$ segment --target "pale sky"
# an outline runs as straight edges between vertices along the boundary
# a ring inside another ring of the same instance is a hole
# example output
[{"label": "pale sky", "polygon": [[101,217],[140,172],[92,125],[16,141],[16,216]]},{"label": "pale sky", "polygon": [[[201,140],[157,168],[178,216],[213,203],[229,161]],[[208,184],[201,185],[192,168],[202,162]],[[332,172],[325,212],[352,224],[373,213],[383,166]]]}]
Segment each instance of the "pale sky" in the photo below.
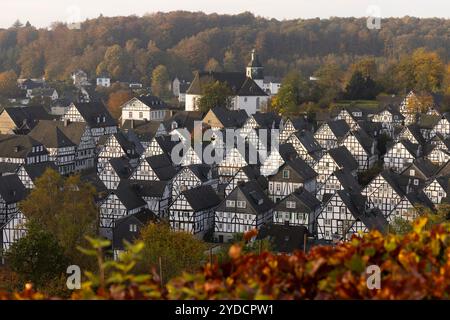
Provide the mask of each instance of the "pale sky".
[{"label": "pale sky", "polygon": [[140,16],[146,13],[161,11],[165,12],[177,10],[198,11],[234,14],[246,11],[250,11],[259,16],[281,19],[306,18],[327,18],[331,16],[346,17],[353,16],[357,17],[368,16],[395,17],[411,16],[422,17],[433,17],[450,18],[450,0],[1,0],[0,27],[10,27],[17,18],[23,22],[28,20],[34,25],[40,27],[48,27],[53,21],[72,22],[82,21],[88,18],[94,18],[102,14],[106,16],[121,16],[135,14]]}]

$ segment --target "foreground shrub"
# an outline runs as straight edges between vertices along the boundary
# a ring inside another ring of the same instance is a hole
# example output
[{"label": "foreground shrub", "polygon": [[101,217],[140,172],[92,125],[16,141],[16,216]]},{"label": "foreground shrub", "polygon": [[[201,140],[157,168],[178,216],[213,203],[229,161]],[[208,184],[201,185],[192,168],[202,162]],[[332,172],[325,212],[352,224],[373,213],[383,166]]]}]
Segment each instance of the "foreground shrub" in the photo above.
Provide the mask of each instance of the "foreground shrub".
[{"label": "foreground shrub", "polygon": [[[253,253],[244,254],[241,245],[233,245],[229,251],[230,260],[221,264],[215,263],[206,265],[201,271],[180,276],[171,280],[165,285],[158,284],[158,275],[152,274],[143,276],[129,274],[143,246],[139,244],[130,247],[129,253],[118,261],[105,264],[115,271],[101,280],[101,276],[91,274],[91,278],[72,298],[129,299],[137,298],[172,299],[448,299],[450,290],[450,223],[435,225],[430,229],[426,228],[428,221],[425,217],[413,223],[413,230],[405,235],[390,234],[385,236],[375,231],[334,247],[319,246],[314,248],[307,254],[300,252],[290,255],[278,255],[266,252],[260,255]],[[366,267],[376,264],[381,270],[381,289],[368,289]],[[100,268],[105,268],[103,261]],[[106,274],[104,270],[98,274]]]}]

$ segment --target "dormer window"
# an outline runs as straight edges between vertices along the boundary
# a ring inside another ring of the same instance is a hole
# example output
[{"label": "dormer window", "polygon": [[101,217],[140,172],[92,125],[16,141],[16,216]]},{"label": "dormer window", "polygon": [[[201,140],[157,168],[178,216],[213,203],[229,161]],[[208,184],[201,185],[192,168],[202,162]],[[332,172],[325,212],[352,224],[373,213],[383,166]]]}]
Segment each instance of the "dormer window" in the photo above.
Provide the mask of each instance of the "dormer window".
[{"label": "dormer window", "polygon": [[236,203],[238,208],[246,208],[246,201],[237,201]]}]

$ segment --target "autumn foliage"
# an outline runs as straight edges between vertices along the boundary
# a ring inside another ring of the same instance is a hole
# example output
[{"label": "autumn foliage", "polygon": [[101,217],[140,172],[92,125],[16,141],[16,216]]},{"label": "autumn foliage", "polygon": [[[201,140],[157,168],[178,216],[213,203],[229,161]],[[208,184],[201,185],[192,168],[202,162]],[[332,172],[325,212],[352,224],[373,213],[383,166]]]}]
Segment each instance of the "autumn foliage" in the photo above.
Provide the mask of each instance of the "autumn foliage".
[{"label": "autumn foliage", "polygon": [[[290,255],[278,255],[267,252],[260,254],[244,254],[238,244],[230,247],[230,260],[222,264],[207,264],[200,272],[183,275],[173,279],[163,286],[160,285],[158,276],[154,269],[149,275],[133,275],[132,270],[142,248],[142,243],[129,247],[128,252],[117,262],[107,262],[103,270],[112,269],[106,279],[101,280],[96,274],[88,274],[90,280],[85,282],[82,289],[73,294],[73,299],[239,299],[423,299],[448,299],[450,290],[450,223],[436,225],[428,230],[426,217],[415,221],[412,233],[403,236],[390,234],[385,236],[377,232],[373,232],[334,247],[320,246],[314,248],[307,254],[300,252]],[[366,268],[371,265],[377,265],[381,270],[381,289],[368,289]],[[30,291],[29,286],[25,293],[11,296],[3,294],[2,298],[44,298]],[[100,246],[96,250],[89,251],[94,255]]]}]

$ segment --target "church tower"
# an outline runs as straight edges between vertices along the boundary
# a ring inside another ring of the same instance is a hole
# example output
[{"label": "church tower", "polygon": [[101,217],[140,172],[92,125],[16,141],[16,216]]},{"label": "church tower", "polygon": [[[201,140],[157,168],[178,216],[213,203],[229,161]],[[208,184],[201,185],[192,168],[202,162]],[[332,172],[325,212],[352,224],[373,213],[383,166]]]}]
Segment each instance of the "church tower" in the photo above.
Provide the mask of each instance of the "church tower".
[{"label": "church tower", "polygon": [[246,75],[257,83],[260,88],[263,88],[264,73],[264,69],[262,65],[259,60],[258,54],[257,54],[255,49],[253,49],[251,55],[251,60],[246,69]]}]

